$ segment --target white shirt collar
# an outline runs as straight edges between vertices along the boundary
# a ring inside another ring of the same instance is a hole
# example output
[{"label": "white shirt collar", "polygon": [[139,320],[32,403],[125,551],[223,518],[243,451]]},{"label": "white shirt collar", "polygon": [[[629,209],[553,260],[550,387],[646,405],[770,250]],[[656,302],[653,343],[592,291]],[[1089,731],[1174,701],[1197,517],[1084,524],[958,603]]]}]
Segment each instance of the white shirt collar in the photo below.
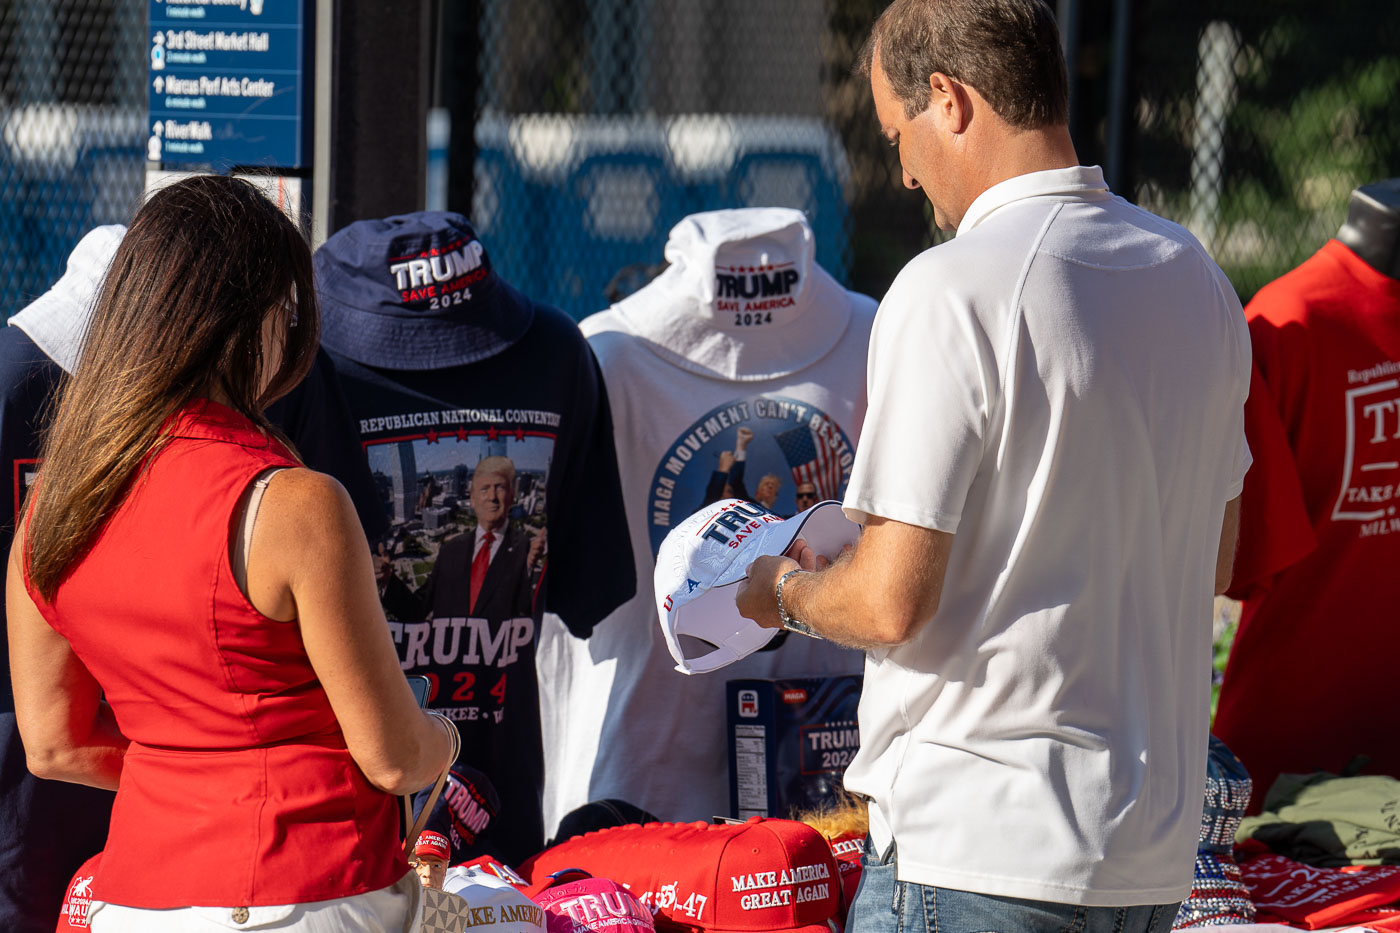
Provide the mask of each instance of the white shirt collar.
[{"label": "white shirt collar", "polygon": [[[483,541],[487,530],[479,523],[475,530],[473,549],[473,554],[480,550]],[[505,527],[492,532],[493,537],[491,547],[491,555],[494,556],[500,545],[504,537]]]},{"label": "white shirt collar", "polygon": [[998,209],[1011,203],[1029,198],[1051,196],[1074,198],[1109,197],[1109,191],[1100,166],[1075,166],[1067,168],[1038,171],[1010,178],[987,189],[971,203],[957,229],[957,235],[961,236],[972,229]]}]

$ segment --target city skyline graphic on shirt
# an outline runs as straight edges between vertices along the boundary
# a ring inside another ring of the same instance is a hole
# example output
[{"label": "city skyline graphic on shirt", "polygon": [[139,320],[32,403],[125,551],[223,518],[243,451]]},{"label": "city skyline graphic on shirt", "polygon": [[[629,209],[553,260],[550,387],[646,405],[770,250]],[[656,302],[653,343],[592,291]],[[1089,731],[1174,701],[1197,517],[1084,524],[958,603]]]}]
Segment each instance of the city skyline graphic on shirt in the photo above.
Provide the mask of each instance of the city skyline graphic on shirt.
[{"label": "city skyline graphic on shirt", "polygon": [[383,541],[374,544],[392,562],[394,574],[414,591],[420,588],[431,572],[442,543],[457,535],[474,532],[478,522],[470,503],[470,483],[479,462],[490,457],[506,457],[515,467],[514,500],[510,510],[510,523],[534,531],[545,527],[548,507],[546,493],[555,437],[532,434],[521,437],[506,431],[493,437],[476,433],[461,439],[449,434],[431,440],[425,437],[366,443],[366,452],[375,486],[391,526]]}]

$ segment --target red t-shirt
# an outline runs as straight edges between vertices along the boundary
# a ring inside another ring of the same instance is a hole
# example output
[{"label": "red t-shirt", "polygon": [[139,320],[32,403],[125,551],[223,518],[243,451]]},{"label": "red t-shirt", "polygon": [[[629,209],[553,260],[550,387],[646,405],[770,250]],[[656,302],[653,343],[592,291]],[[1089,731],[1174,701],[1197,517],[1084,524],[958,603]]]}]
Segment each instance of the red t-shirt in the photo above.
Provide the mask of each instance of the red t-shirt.
[{"label": "red t-shirt", "polygon": [[1344,869],[1317,868],[1294,861],[1283,856],[1270,854],[1253,858],[1241,864],[1241,873],[1259,912],[1258,923],[1279,922],[1308,929],[1366,923],[1376,920],[1387,920],[1391,911],[1381,911],[1378,917],[1372,911],[1393,904],[1400,898],[1400,868],[1390,866]]},{"label": "red t-shirt", "polygon": [[1243,491],[1240,546],[1230,595],[1245,600],[1241,624],[1225,673],[1214,731],[1238,754],[1254,778],[1254,810],[1280,772],[1340,771],[1359,753],[1372,757],[1371,772],[1400,776],[1400,708],[1393,699],[1394,658],[1400,639],[1395,613],[1400,601],[1400,308],[1400,282],[1376,271],[1335,239],[1299,267],[1262,289],[1247,308],[1257,373],[1246,408],[1246,433],[1255,459]]}]

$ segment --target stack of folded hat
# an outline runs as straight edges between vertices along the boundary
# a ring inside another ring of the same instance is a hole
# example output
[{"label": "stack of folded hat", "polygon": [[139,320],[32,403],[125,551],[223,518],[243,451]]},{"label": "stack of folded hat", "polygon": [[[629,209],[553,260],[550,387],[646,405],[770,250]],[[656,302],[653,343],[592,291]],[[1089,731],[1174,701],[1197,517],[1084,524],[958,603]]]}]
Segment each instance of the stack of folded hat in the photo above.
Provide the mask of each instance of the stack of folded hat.
[{"label": "stack of folded hat", "polygon": [[1235,836],[1251,796],[1252,782],[1245,767],[1223,742],[1212,734],[1208,755],[1206,793],[1192,891],[1179,910],[1173,928],[1253,923],[1256,911],[1233,854]]},{"label": "stack of folded hat", "polygon": [[534,892],[545,892],[557,882],[556,876],[573,868],[623,885],[652,914],[657,931],[701,931],[711,933],[828,933],[839,924],[841,879],[829,845],[812,826],[788,820],[754,818],[743,824],[659,823],[615,827],[582,835],[540,853],[520,868]]}]

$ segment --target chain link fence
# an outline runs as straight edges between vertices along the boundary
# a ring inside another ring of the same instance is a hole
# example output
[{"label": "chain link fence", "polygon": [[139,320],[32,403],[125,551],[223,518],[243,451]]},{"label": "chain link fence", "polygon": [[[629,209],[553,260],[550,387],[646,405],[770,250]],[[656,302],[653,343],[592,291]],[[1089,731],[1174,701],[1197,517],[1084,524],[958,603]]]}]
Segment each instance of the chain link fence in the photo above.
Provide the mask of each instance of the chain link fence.
[{"label": "chain link fence", "polygon": [[83,234],[98,224],[126,222],[141,193],[144,177],[144,4],[130,0],[3,0],[0,4],[0,313],[11,315],[49,287],[61,275],[69,252]]},{"label": "chain link fence", "polygon": [[[886,0],[697,0],[683,5],[601,0],[582,6],[558,0],[486,0],[481,5],[476,173],[470,210],[497,251],[504,273],[580,317],[607,303],[606,284],[621,270],[655,270],[669,225],[690,211],[757,203],[806,209],[819,239],[818,260],[842,281],[878,297],[908,257],[947,236],[934,229],[924,199],[902,189],[897,161],[880,139],[866,83],[849,75],[856,52]],[[1119,193],[1192,229],[1223,266],[1244,299],[1312,253],[1339,228],[1352,188],[1400,172],[1400,5],[1345,0],[1325,7],[1299,0],[1143,0],[1128,4],[1084,0],[1076,4],[1074,130],[1082,159],[1109,164]],[[1114,101],[1123,101],[1122,153],[1111,152]],[[1127,44],[1113,41],[1125,9]],[[623,275],[631,288],[646,277]]]},{"label": "chain link fence", "polygon": [[1135,29],[1133,137],[1127,166],[1136,202],[1188,226],[1214,255],[1245,301],[1263,285],[1302,262],[1339,230],[1353,188],[1400,174],[1400,4],[1339,0],[1325,4],[1295,0],[1144,0]]},{"label": "chain link fence", "polygon": [[[857,51],[886,0],[437,0],[439,12],[470,24],[467,30],[439,31],[438,69],[465,62],[469,92],[450,96],[453,126],[471,127],[469,166],[446,187],[448,206],[474,218],[505,276],[581,318],[654,275],[669,227],[693,211],[748,205],[792,206],[807,211],[817,235],[817,260],[844,283],[878,297],[912,254],[940,240],[923,198],[901,188],[897,157],[880,139],[866,83],[849,75]],[[1353,187],[1400,173],[1400,4],[1339,0],[1324,6],[1297,0],[1075,0],[1074,131],[1082,159],[1105,162],[1113,101],[1124,100],[1123,149],[1114,186],[1133,200],[1190,227],[1216,256],[1244,298],[1312,253],[1340,225]],[[0,311],[12,313],[58,278],[72,244],[93,225],[127,220],[144,181],[144,4],[137,0],[0,0]],[[1133,10],[1129,43],[1113,43],[1116,12]],[[1123,94],[1110,88],[1115,73],[1127,75]]]},{"label": "chain link fence", "polygon": [[475,173],[470,212],[502,273],[536,296],[582,317],[642,283],[658,268],[668,230],[688,213],[727,207],[784,206],[805,210],[816,234],[816,260],[840,280],[849,281],[853,260],[852,192],[866,188],[867,160],[842,138],[856,103],[848,76],[852,37],[833,33],[831,10],[809,0],[698,0],[686,3],[600,0],[584,5],[558,0],[484,0],[480,8]]}]

